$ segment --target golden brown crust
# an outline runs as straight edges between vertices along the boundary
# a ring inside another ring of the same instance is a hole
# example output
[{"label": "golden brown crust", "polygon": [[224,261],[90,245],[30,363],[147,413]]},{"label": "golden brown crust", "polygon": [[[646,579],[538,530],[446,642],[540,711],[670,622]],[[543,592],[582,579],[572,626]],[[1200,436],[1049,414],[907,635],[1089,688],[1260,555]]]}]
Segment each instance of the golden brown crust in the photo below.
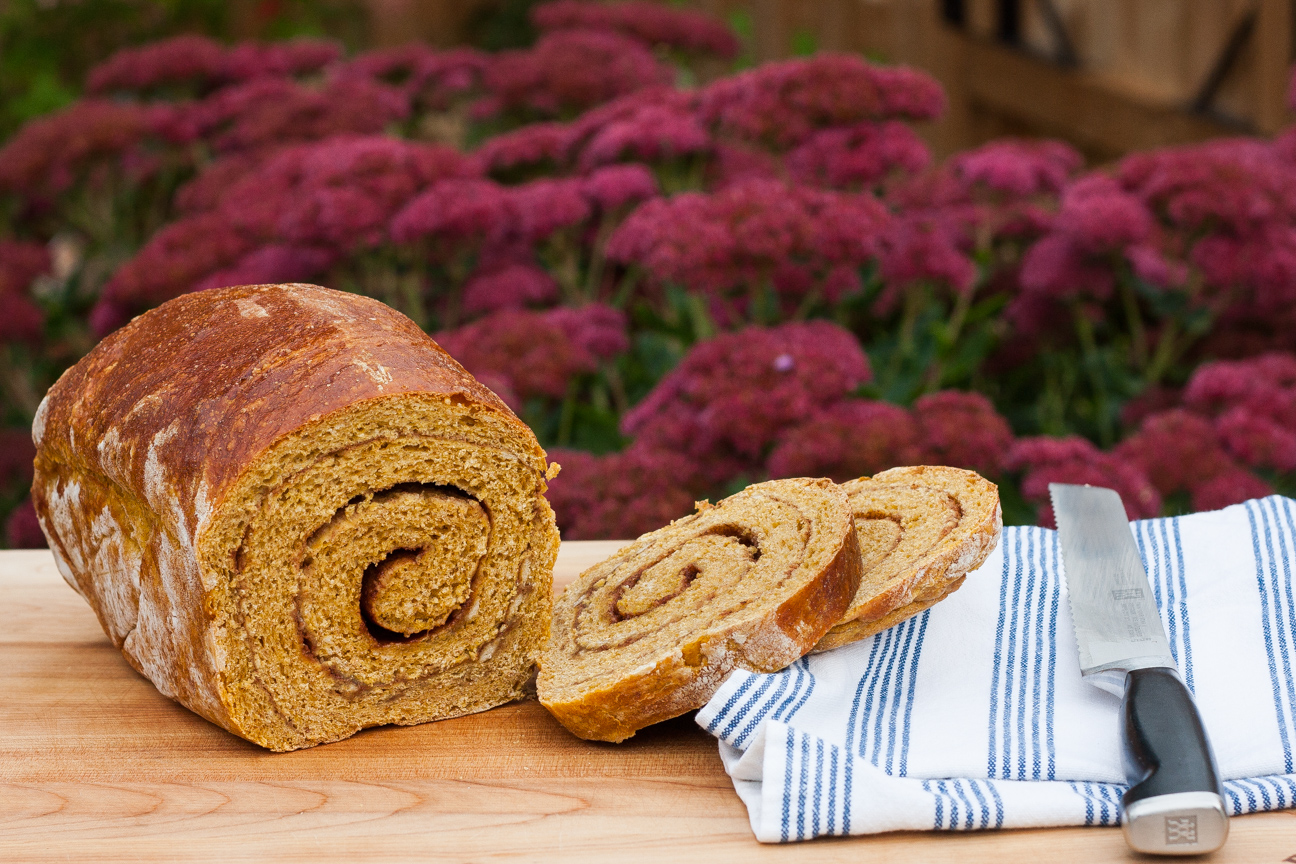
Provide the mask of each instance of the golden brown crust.
[{"label": "golden brown crust", "polygon": [[582,574],[555,603],[554,623],[538,681],[539,699],[562,724],[583,739],[622,741],[640,728],[704,705],[732,668],[774,672],[803,655],[841,615],[860,582],[860,558],[844,492],[827,480],[794,479],[764,482],[649,534]]},{"label": "golden brown crust", "polygon": [[[265,719],[292,689],[265,683],[279,673],[243,638],[261,583],[277,585],[293,567],[309,571],[306,537],[276,539],[272,507],[302,513],[319,503],[296,485],[309,481],[328,491],[329,466],[393,444],[408,453],[440,452],[448,441],[467,452],[489,449],[517,489],[518,511],[525,575],[516,579],[526,607],[512,608],[507,646],[521,654],[547,636],[548,583],[558,542],[551,512],[543,500],[545,455],[528,428],[407,318],[374,300],[308,285],[257,285],[184,295],[132,321],[106,339],[55,384],[40,407],[33,430],[38,449],[32,499],[64,576],[89,602],[130,663],[169,696],[226,728],[276,749],[290,749],[351,734],[346,724]],[[468,482],[438,480],[454,471],[406,467],[404,477],[371,460],[359,472],[438,489]],[[266,550],[292,544],[296,563],[276,570],[269,557],[258,564],[256,543]],[[382,496],[360,482],[330,513]],[[481,676],[464,678],[476,701],[491,700],[489,683]],[[421,722],[415,710],[383,722]],[[446,709],[481,710],[470,698]],[[449,439],[440,421],[461,423]],[[383,501],[373,506],[415,506]]]},{"label": "golden brown crust", "polygon": [[[974,472],[941,466],[916,466],[890,469],[871,478],[862,478],[842,484],[849,496],[865,561],[860,588],[843,617],[813,648],[816,653],[866,638],[929,608],[959,587],[967,573],[979,566],[996,546],[1003,526],[997,487]],[[885,543],[877,526],[895,524],[894,535]]]}]

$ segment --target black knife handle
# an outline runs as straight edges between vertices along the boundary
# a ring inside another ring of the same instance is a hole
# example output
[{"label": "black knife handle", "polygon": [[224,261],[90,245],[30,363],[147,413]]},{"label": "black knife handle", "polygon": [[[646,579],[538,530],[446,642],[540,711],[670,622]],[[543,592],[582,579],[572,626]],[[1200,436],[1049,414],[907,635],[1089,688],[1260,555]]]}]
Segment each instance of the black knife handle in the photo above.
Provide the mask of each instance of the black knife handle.
[{"label": "black knife handle", "polygon": [[1168,854],[1192,854],[1211,851],[1223,843],[1228,831],[1217,764],[1195,703],[1176,670],[1164,667],[1137,669],[1128,673],[1122,704],[1125,773],[1130,787],[1121,800],[1126,812],[1125,829],[1132,846],[1141,851]]},{"label": "black knife handle", "polygon": [[1164,667],[1137,669],[1128,673],[1122,705],[1124,725],[1124,766],[1130,787],[1123,799],[1125,806],[1146,798],[1173,793],[1196,791],[1221,793],[1215,759],[1201,720],[1191,695],[1175,670]]}]

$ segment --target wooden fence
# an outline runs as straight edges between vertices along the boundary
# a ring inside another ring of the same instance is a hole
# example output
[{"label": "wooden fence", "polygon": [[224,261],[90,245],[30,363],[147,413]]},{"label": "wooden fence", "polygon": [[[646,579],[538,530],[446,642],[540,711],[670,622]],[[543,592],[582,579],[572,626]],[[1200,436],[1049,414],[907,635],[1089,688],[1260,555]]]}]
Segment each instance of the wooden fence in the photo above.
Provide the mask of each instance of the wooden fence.
[{"label": "wooden fence", "polygon": [[[745,26],[755,60],[775,59],[815,49],[862,52],[876,59],[920,66],[940,78],[950,96],[950,114],[925,132],[938,153],[945,154],[1006,134],[1057,136],[1073,141],[1093,159],[1108,160],[1130,150],[1239,133],[1271,133],[1291,121],[1286,96],[1293,50],[1294,0],[694,0],[693,5]],[[375,41],[386,45],[419,38],[444,46],[459,41],[472,17],[500,0],[367,0]]]}]

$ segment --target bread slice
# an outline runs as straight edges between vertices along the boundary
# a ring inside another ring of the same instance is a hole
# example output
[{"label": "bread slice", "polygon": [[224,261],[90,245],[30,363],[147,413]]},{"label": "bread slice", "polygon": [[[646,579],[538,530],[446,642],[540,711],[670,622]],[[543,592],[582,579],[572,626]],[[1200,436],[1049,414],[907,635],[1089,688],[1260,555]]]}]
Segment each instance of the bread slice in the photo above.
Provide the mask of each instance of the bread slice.
[{"label": "bread slice", "polygon": [[713,506],[701,504],[697,513],[643,536],[611,558],[584,572],[555,603],[550,641],[542,658],[538,687],[539,699],[565,727],[584,739],[623,741],[641,728],[703,706],[733,668],[775,672],[804,655],[845,612],[859,584],[861,560],[845,491],[828,480],[799,478],[757,483]]},{"label": "bread slice", "polygon": [[979,566],[997,545],[1003,526],[997,487],[973,471],[937,466],[892,468],[871,478],[861,478],[842,484],[849,497],[862,559],[863,575],[858,591],[840,621],[813,648],[818,653],[865,638],[890,627],[931,606],[958,588],[967,573]]},{"label": "bread slice", "polygon": [[53,386],[37,413],[34,504],[63,576],[90,602],[112,642],[161,692],[228,730],[273,750],[290,750],[345,737],[368,725],[417,723],[478,711],[528,695],[549,626],[552,570],[559,542],[553,514],[545,500],[546,456],[529,428],[407,318],[375,300],[309,285],[261,285],[187,294],[141,316],[106,339]]}]

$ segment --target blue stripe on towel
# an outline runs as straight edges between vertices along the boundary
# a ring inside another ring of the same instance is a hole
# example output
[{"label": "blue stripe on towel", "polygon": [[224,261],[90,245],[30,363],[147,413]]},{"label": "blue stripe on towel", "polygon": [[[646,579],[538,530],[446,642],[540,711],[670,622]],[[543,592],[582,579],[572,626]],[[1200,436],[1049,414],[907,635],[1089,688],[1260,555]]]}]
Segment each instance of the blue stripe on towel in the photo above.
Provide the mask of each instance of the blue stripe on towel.
[{"label": "blue stripe on towel", "polygon": [[998,720],[1000,679],[1002,667],[1003,644],[1006,631],[1008,576],[1011,564],[1011,557],[1008,552],[1009,530],[1004,530],[1002,539],[1003,549],[1003,570],[1001,578],[999,612],[996,631],[996,640],[993,658],[988,729],[989,733],[987,767],[987,777],[994,777],[998,776],[996,727]]},{"label": "blue stripe on towel", "polygon": [[[1263,514],[1257,514],[1258,505],[1254,502],[1248,502],[1244,505],[1249,518],[1256,566],[1257,583],[1261,602],[1262,629],[1273,691],[1276,719],[1285,756],[1285,770],[1289,773],[1293,770],[1289,729],[1288,711],[1283,700],[1283,680],[1290,684],[1290,672],[1287,667],[1288,661],[1284,645],[1281,651],[1284,668],[1281,679],[1278,667],[1278,658],[1275,645],[1276,629],[1271,613],[1271,606],[1276,604],[1276,598],[1270,598],[1269,584],[1266,578],[1258,517],[1263,518]],[[1269,529],[1266,520],[1264,531],[1268,540]],[[1275,607],[1272,614],[1282,617]]]},{"label": "blue stripe on towel", "polygon": [[915,695],[917,690],[919,663],[931,610],[925,610],[913,619],[918,630],[915,647],[906,684],[907,693],[905,710],[903,722],[898,774],[902,776],[907,776],[907,762],[909,749],[912,717]]},{"label": "blue stripe on towel", "polygon": [[730,710],[741,700],[743,696],[753,685],[759,676],[743,673],[741,670],[735,674],[747,674],[748,676],[711,720],[707,727],[710,732],[715,733],[720,723]]},{"label": "blue stripe on towel", "polygon": [[762,679],[761,683],[754,694],[741,703],[720,735],[727,740],[733,732],[747,715],[752,708],[769,689],[778,676],[757,676]]},{"label": "blue stripe on towel", "polygon": [[1037,528],[1009,528],[1003,534],[1004,562],[994,659],[992,667],[987,752],[987,777],[1006,779],[1039,779],[1056,776],[1054,725],[1056,671],[1056,632],[1061,593],[1061,580],[1057,565],[1059,554],[1054,533]]},{"label": "blue stripe on towel", "polygon": [[810,659],[807,657],[801,661],[805,670],[807,682],[799,700],[791,708],[784,719],[788,723],[807,702],[814,690],[816,679],[812,672],[810,672]]}]

